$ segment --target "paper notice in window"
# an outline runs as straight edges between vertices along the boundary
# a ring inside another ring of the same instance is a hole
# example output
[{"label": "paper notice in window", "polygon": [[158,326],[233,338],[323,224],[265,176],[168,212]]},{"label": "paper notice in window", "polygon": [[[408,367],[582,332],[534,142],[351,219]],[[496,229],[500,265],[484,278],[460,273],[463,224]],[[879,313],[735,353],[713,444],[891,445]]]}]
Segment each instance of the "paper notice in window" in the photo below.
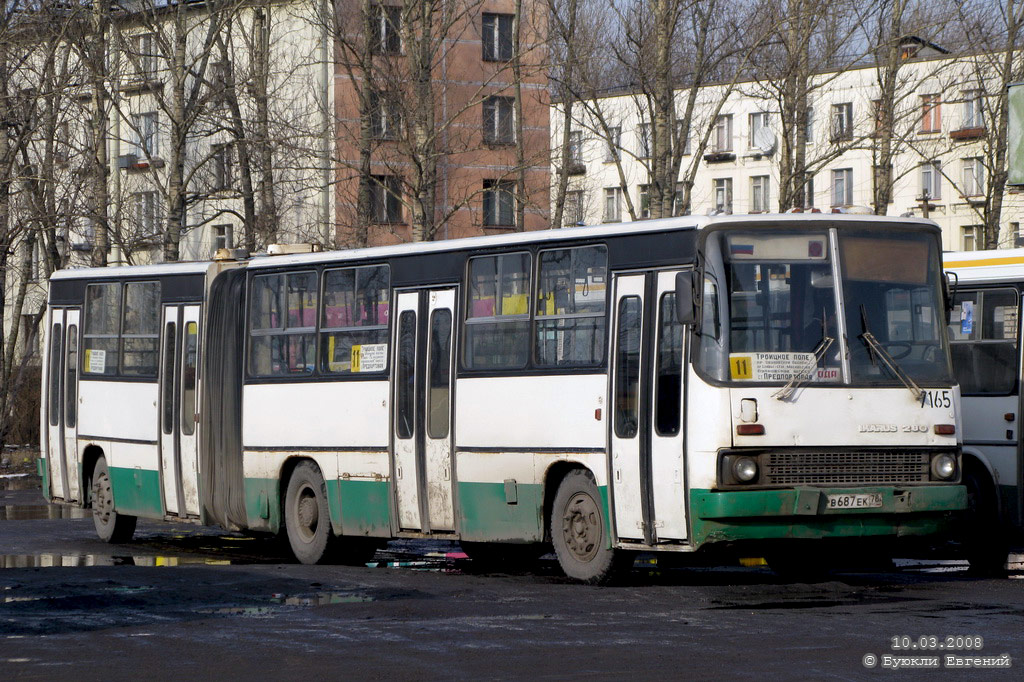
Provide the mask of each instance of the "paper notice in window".
[{"label": "paper notice in window", "polygon": [[386,368],[388,344],[363,344],[351,346],[351,371],[355,373],[364,372],[372,372],[381,371]]},{"label": "paper notice in window", "polygon": [[973,325],[974,305],[973,301],[965,300],[961,302],[961,312],[960,316],[961,324],[961,334],[970,335],[973,330]]},{"label": "paper notice in window", "polygon": [[838,381],[838,372],[831,371],[827,368],[820,373],[813,353],[785,352],[775,353],[765,352],[763,353],[738,353],[730,354],[730,364],[731,376],[733,380],[765,382],[788,381],[795,378],[812,381]]},{"label": "paper notice in window", "polygon": [[105,357],[106,351],[99,349],[85,349],[85,367],[87,372],[97,374],[103,374],[105,371]]}]

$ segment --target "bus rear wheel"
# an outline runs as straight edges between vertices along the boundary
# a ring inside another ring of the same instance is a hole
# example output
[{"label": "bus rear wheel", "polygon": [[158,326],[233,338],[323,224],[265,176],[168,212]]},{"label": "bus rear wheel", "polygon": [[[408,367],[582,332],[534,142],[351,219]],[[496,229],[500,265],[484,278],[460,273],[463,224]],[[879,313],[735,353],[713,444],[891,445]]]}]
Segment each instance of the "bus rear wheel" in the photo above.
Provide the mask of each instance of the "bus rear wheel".
[{"label": "bus rear wheel", "polygon": [[285,498],[285,522],[287,538],[293,554],[301,564],[318,564],[328,555],[328,547],[333,540],[327,500],[326,485],[317,466],[307,461],[296,466],[289,480]]},{"label": "bus rear wheel", "polygon": [[92,504],[94,525],[99,538],[108,543],[122,543],[130,541],[134,533],[137,522],[137,517],[120,514],[115,511],[113,493],[109,470],[104,458],[100,457],[94,466],[92,481]]},{"label": "bus rear wheel", "polygon": [[550,533],[557,558],[563,571],[568,577],[589,584],[602,584],[608,582],[616,573],[625,568],[632,558],[629,554],[613,549],[607,536],[607,525],[598,490],[593,476],[589,471],[577,469],[568,473],[561,482],[555,497],[550,520]]}]

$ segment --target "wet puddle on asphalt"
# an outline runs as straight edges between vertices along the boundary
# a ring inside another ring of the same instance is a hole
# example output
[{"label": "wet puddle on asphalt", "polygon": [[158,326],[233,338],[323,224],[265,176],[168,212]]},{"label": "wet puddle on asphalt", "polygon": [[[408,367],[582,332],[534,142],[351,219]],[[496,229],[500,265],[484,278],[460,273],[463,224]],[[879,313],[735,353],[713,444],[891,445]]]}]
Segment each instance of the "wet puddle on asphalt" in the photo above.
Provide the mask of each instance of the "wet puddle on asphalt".
[{"label": "wet puddle on asphalt", "polygon": [[0,521],[49,520],[90,518],[91,510],[61,505],[39,504],[37,505],[0,505]]}]

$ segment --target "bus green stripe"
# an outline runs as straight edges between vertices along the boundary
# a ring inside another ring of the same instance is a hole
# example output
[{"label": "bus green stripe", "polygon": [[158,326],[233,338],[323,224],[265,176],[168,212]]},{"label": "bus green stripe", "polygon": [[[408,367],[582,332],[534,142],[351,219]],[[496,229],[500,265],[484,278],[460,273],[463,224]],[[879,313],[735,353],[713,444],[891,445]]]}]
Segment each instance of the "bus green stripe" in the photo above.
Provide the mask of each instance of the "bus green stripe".
[{"label": "bus green stripe", "polygon": [[[342,479],[328,482],[329,497],[334,496],[336,501],[335,508],[340,508],[340,525],[344,535],[354,536],[391,537],[391,525],[388,482],[380,481]],[[332,494],[332,487],[336,492]]]},{"label": "bus green stripe", "polygon": [[163,510],[159,473],[155,470],[131,468],[110,467],[109,472],[113,493],[115,509],[119,514],[153,518],[163,518]]},{"label": "bus green stripe", "polygon": [[515,502],[510,502],[505,483],[460,482],[458,486],[459,524],[462,539],[473,541],[543,541],[543,485],[515,483]]},{"label": "bus green stripe", "polygon": [[892,535],[896,536],[923,535],[941,532],[949,527],[948,512],[955,512],[966,508],[966,489],[962,486],[916,486],[901,490],[898,495],[892,487],[859,488],[855,492],[879,492],[883,497],[882,508],[829,510],[824,507],[827,494],[853,492],[848,489],[799,489],[723,492],[701,489],[691,490],[693,542],[695,548],[707,543],[775,539],[812,539]]}]

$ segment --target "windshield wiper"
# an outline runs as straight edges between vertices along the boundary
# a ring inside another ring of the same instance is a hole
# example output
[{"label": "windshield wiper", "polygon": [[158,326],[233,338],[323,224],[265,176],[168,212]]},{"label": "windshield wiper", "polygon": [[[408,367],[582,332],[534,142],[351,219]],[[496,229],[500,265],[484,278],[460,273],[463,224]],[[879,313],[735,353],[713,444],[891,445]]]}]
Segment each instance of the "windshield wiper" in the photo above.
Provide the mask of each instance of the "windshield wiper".
[{"label": "windshield wiper", "polygon": [[827,322],[827,312],[823,310],[822,315],[822,339],[813,351],[813,356],[803,368],[792,376],[788,383],[771,396],[781,401],[789,399],[798,388],[809,381],[821,360],[835,339],[828,335]]},{"label": "windshield wiper", "polygon": [[[860,308],[863,333],[858,337],[863,340],[869,351],[869,355],[872,353],[880,359],[885,367],[909,389],[916,401],[921,399],[922,391],[875,337],[869,329],[865,307],[862,303]],[[872,355],[872,364],[876,364]]]}]

